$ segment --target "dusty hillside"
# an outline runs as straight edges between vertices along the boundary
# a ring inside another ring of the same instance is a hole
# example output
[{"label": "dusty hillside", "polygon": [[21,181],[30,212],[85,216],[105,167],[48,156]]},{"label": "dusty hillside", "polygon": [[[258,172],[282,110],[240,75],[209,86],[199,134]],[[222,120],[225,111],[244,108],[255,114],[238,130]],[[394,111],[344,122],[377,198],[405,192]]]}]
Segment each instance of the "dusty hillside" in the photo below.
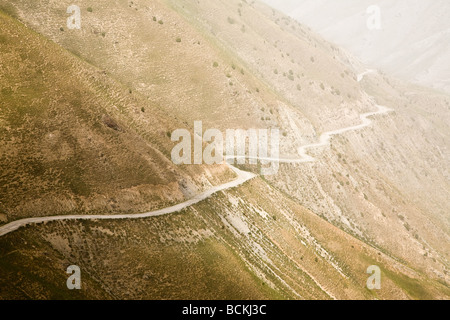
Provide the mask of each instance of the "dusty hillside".
[{"label": "dusty hillside", "polygon": [[[1,7],[40,35],[2,15],[2,67],[0,82],[16,86],[1,93],[10,102],[1,108],[2,121],[9,124],[3,131],[2,148],[10,154],[2,159],[2,173],[6,172],[1,209],[15,218],[26,215],[83,212],[137,212],[178,202],[232,177],[226,166],[175,167],[170,160],[170,132],[178,127],[192,129],[193,120],[202,120],[205,128],[281,128],[281,158],[297,159],[299,146],[316,142],[323,132],[360,124],[360,114],[376,110],[379,103],[393,111],[372,117],[371,126],[332,137],[331,145],[311,150],[316,163],[282,163],[277,175],[257,178],[235,189],[224,191],[177,214],[129,221],[54,222],[29,226],[0,238],[1,259],[1,298],[171,298],[392,299],[449,298],[449,264],[450,244],[448,151],[450,98],[446,95],[408,85],[377,72],[358,77],[367,68],[344,51],[328,43],[298,23],[259,2],[209,0],[205,1],[81,1],[82,30],[65,29],[67,1],[1,1]],[[65,289],[65,267],[77,263],[87,274],[87,289],[71,296]],[[367,266],[377,264],[383,271],[383,291],[370,291],[365,286]],[[40,206],[26,198],[22,207],[10,196],[17,188],[17,199],[28,197],[42,201]],[[61,178],[69,174],[90,194],[77,194],[76,184]],[[71,210],[60,210],[67,198],[75,199]],[[19,186],[7,177],[20,174]],[[37,269],[26,268],[37,260],[43,262]],[[13,89],[23,101],[8,96]],[[256,167],[245,165],[244,169],[259,173]],[[26,151],[32,161],[22,164]],[[11,41],[11,37],[28,39],[24,42]],[[37,290],[24,290],[23,282]],[[62,139],[56,148],[51,139]],[[30,73],[26,81],[19,76]]]},{"label": "dusty hillside", "polygon": [[[239,189],[221,194],[179,213],[162,217],[132,221],[57,222],[23,229],[2,238],[1,255],[9,257],[0,261],[1,296],[8,298],[58,298],[69,299],[106,297],[112,299],[311,299],[415,299],[448,298],[450,289],[443,284],[430,280],[422,273],[345,233],[258,179]],[[75,261],[86,275],[85,289],[71,294],[65,287],[65,268]],[[383,273],[383,291],[369,291],[365,286],[367,265],[380,265]],[[35,260],[43,262],[39,268],[34,264]]]},{"label": "dusty hillside", "polygon": [[176,167],[170,159],[170,139],[167,133],[182,125],[177,120],[163,113],[159,108],[110,78],[105,71],[91,66],[16,22],[2,14],[1,19],[1,95],[0,104],[1,140],[0,213],[7,216],[1,222],[12,221],[22,217],[76,213],[109,212],[139,212],[167,205],[190,197],[198,191],[232,177],[226,168]]},{"label": "dusty hillside", "polygon": [[[375,108],[377,102],[396,111],[377,118],[373,127],[359,132],[352,132],[333,139],[331,149],[318,151],[319,164],[282,165],[280,175],[266,178],[316,213],[355,235],[376,244],[406,260],[412,260],[436,276],[445,279],[448,266],[449,248],[448,192],[449,188],[448,127],[450,98],[446,95],[406,85],[379,74],[369,74],[359,83],[357,75],[364,70],[359,62],[341,50],[322,40],[291,19],[258,2],[250,4],[238,1],[221,1],[190,5],[186,2],[175,1],[171,4],[187,17],[195,17],[200,30],[210,30],[217,42],[233,51],[280,96],[279,109],[279,125],[288,133],[283,141],[288,147],[287,154],[294,154],[298,146],[315,141],[324,130],[340,128],[359,121],[358,114]],[[296,62],[306,79],[301,83],[302,90],[296,90],[294,84],[300,80],[289,78],[289,70],[280,76],[280,70],[286,70]],[[318,84],[324,84],[323,91]]]},{"label": "dusty hillside", "polygon": [[[392,74],[414,82],[450,92],[449,74],[450,44],[450,5],[448,1],[442,0],[395,1],[351,0],[342,1],[324,0],[264,0],[293,18],[309,26],[329,40],[351,51],[365,62],[378,67]],[[370,14],[365,13],[368,7],[378,5],[380,9],[381,30],[369,30],[366,26]]]}]

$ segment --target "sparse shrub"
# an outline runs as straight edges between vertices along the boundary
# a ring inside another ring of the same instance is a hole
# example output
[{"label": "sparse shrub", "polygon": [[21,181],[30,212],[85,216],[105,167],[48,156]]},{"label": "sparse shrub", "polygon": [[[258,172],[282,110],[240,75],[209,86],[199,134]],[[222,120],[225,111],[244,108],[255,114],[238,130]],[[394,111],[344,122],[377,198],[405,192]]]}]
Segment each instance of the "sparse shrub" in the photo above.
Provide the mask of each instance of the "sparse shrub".
[{"label": "sparse shrub", "polygon": [[320,86],[322,90],[325,90],[325,87],[323,83],[321,83]]},{"label": "sparse shrub", "polygon": [[300,91],[301,91],[301,85],[299,84],[297,84],[297,90]]},{"label": "sparse shrub", "polygon": [[93,11],[92,7],[88,7],[87,10],[88,12],[92,13]]},{"label": "sparse shrub", "polygon": [[181,38],[179,37],[177,37],[176,40],[176,42],[180,43],[181,42]]},{"label": "sparse shrub", "polygon": [[102,118],[104,124],[110,128],[116,131],[121,131],[121,129],[120,127],[114,119],[107,115],[104,115]]},{"label": "sparse shrub", "polygon": [[157,20],[157,19],[154,15],[153,17],[153,21],[156,22]]},{"label": "sparse shrub", "polygon": [[164,21],[163,23],[163,20],[159,20],[158,23],[161,25],[163,25]]},{"label": "sparse shrub", "polygon": [[274,72],[274,74],[278,74],[279,73],[277,69],[275,69]]},{"label": "sparse shrub", "polygon": [[64,28],[62,27],[60,27],[60,31],[63,32],[64,32]]},{"label": "sparse shrub", "polygon": [[243,76],[245,74],[243,69],[241,69],[240,72]]},{"label": "sparse shrub", "polygon": [[315,63],[313,62],[315,62],[315,58],[311,56],[310,60],[311,58],[311,62]]},{"label": "sparse shrub", "polygon": [[235,23],[235,20],[233,18],[229,17],[227,19],[228,23],[233,24]]},{"label": "sparse shrub", "polygon": [[143,112],[145,112],[145,108],[143,107],[141,107],[141,112],[145,113]]},{"label": "sparse shrub", "polygon": [[213,65],[213,67],[217,68],[219,66],[218,62],[214,62]]}]

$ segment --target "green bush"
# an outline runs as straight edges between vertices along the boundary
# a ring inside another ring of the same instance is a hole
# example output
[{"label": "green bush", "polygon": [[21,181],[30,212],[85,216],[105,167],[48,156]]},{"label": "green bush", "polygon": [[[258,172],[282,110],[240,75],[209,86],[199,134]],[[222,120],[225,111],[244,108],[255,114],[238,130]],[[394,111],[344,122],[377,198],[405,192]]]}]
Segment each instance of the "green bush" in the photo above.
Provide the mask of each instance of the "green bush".
[{"label": "green bush", "polygon": [[213,65],[213,67],[217,68],[219,66],[218,62],[214,62]]},{"label": "green bush", "polygon": [[176,42],[180,43],[181,42],[181,38],[179,36],[177,39],[176,37]]},{"label": "green bush", "polygon": [[90,6],[89,8],[88,6],[87,11],[92,13],[93,11],[93,10]]}]

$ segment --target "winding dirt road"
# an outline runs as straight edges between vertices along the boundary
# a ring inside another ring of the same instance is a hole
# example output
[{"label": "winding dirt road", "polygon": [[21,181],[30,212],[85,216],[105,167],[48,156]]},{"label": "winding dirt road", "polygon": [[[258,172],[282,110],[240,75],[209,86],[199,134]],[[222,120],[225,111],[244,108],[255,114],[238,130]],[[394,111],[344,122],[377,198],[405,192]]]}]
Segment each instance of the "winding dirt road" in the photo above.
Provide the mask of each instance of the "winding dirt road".
[{"label": "winding dirt road", "polygon": [[[193,198],[179,204],[150,212],[138,214],[98,215],[69,215],[29,218],[17,220],[0,227],[0,237],[12,232],[26,225],[35,224],[46,222],[66,220],[110,220],[133,219],[137,219],[160,216],[177,212],[200,202],[210,197],[215,193],[237,187],[256,177],[255,174],[238,169],[230,164],[226,163],[238,176],[235,180],[212,188],[197,195]],[[320,148],[328,145],[332,136],[342,134],[349,131],[359,130],[368,126],[373,122],[369,117],[386,113],[392,111],[391,109],[377,105],[378,110],[360,115],[361,124],[344,128],[338,130],[326,132],[321,135],[318,143],[306,145],[299,148],[298,152],[301,158],[297,159],[289,159],[257,158],[257,160],[264,161],[276,161],[282,163],[304,163],[317,161],[316,159],[307,154],[307,150],[314,148]],[[365,77],[363,76],[376,71],[368,70],[357,77],[359,82]],[[234,157],[227,157],[226,160],[232,159]]]},{"label": "winding dirt road", "polygon": [[240,170],[230,165],[228,166],[237,174],[238,178],[233,181],[212,188],[195,196],[195,197],[179,204],[154,211],[138,214],[101,215],[72,215],[54,216],[29,218],[17,220],[0,227],[0,237],[18,229],[21,227],[31,224],[35,224],[52,221],[69,220],[105,220],[136,219],[160,216],[163,215],[178,212],[182,210],[206,199],[218,192],[236,187],[257,176],[252,173]]}]

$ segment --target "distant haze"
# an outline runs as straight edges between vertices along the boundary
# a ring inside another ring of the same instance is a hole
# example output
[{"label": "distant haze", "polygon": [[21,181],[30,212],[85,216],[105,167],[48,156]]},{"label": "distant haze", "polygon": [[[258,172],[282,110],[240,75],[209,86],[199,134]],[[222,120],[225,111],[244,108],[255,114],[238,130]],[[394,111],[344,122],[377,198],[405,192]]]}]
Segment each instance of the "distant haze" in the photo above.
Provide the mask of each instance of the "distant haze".
[{"label": "distant haze", "polygon": [[[311,28],[329,40],[347,49],[365,63],[404,79],[450,92],[450,1],[446,0],[306,0],[262,0],[273,7],[285,13]],[[377,5],[380,9],[381,30],[370,30],[367,26],[367,20],[372,16],[365,11],[372,5]]]}]

